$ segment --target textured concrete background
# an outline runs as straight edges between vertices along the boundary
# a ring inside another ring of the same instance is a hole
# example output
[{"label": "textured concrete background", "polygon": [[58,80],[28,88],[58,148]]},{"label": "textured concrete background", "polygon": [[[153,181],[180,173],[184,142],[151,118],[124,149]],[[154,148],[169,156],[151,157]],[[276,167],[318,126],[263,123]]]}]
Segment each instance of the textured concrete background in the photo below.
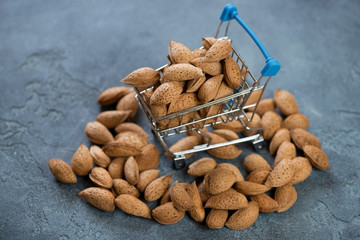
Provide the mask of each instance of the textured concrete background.
[{"label": "textured concrete background", "polygon": [[[1,0],[0,5],[0,80],[2,84],[0,98],[0,239],[7,239],[181,239],[265,239],[360,239],[360,193],[359,189],[360,161],[360,108],[358,103],[360,84],[360,2],[356,0],[341,1],[331,0],[311,1],[307,0],[291,1],[284,0],[264,1],[236,1],[240,14],[259,36],[273,57],[277,58],[282,65],[282,70],[269,84],[265,97],[271,97],[274,89],[281,88],[291,91],[297,99],[300,110],[311,120],[310,132],[314,133],[321,141],[330,161],[330,170],[322,172],[315,169],[306,181],[297,185],[298,200],[290,210],[284,213],[261,214],[254,226],[242,231],[233,231],[229,229],[210,230],[203,224],[196,223],[187,216],[177,224],[170,226],[163,226],[151,221],[130,216],[118,210],[108,213],[101,212],[82,201],[76,194],[91,184],[88,178],[78,178],[78,184],[67,185],[56,182],[48,168],[48,159],[56,157],[70,162],[73,154],[81,142],[90,145],[84,134],[86,122],[94,120],[100,109],[96,102],[98,94],[106,88],[119,85],[119,80],[134,69],[145,66],[158,67],[165,63],[169,38],[181,42],[193,49],[199,46],[201,37],[213,35],[219,22],[218,18],[226,1],[123,1],[23,1]],[[263,65],[263,58],[237,24],[231,24],[230,35],[239,44],[238,49],[256,74]],[[135,121],[144,126],[161,151],[160,146],[151,133],[143,114],[139,111]],[[245,151],[240,158],[231,162],[241,167],[244,156],[253,151],[250,143],[239,146]],[[161,175],[173,171],[170,160],[161,156]],[[174,179],[191,182],[193,178],[186,176],[185,171],[176,171]],[[271,163],[273,159],[264,151],[264,155]]]}]

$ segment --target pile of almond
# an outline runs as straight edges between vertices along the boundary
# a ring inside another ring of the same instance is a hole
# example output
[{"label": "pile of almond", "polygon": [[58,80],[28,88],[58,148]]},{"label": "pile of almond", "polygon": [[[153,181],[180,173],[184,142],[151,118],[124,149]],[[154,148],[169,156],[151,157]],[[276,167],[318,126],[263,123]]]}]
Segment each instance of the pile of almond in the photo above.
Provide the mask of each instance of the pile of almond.
[{"label": "pile of almond", "polygon": [[[324,170],[330,167],[326,154],[321,150],[321,143],[315,136],[306,130],[310,124],[308,118],[299,112],[297,102],[291,93],[281,89],[274,91],[274,99],[262,99],[256,109],[250,109],[249,113],[254,114],[253,121],[248,123],[251,127],[263,127],[263,138],[270,142],[269,151],[276,159],[271,163],[255,152],[245,157],[242,163],[248,174],[245,178],[234,164],[228,163],[218,164],[215,159],[208,157],[201,158],[190,164],[187,171],[195,180],[191,183],[173,181],[173,174],[160,175],[159,164],[159,152],[153,144],[149,143],[149,135],[138,125],[131,122],[137,112],[138,106],[133,89],[121,86],[105,90],[98,98],[98,103],[103,106],[117,106],[112,110],[104,111],[97,116],[96,121],[90,122],[86,125],[85,134],[93,145],[89,148],[82,143],[74,154],[70,165],[61,159],[49,159],[49,168],[57,180],[66,183],[77,183],[77,176],[88,176],[95,186],[83,190],[78,195],[91,205],[103,211],[112,211],[117,207],[128,214],[155,220],[162,224],[173,224],[181,220],[186,212],[197,222],[205,222],[209,228],[220,228],[224,226],[237,230],[244,229],[252,225],[257,219],[260,213],[283,212],[291,208],[297,199],[297,193],[294,185],[304,181],[311,173],[313,167]],[[231,45],[229,41],[203,38],[204,48],[190,51],[182,44],[170,41],[169,53],[170,65],[164,68],[161,74],[150,68],[137,69],[122,81],[141,89],[154,87],[142,94],[152,112],[161,116],[232,94],[234,89],[239,88],[245,77],[240,69],[226,63],[230,59]],[[226,123],[214,125],[212,130],[204,129],[212,138],[212,144],[238,139],[240,134],[246,136],[254,134],[243,127],[238,120]],[[174,152],[190,149],[207,140],[193,132],[188,132],[188,136],[181,139],[169,149]],[[239,161],[238,157],[243,151],[233,145],[207,151],[214,157]],[[151,210],[147,202],[158,201],[159,205]],[[174,124],[192,120],[193,116],[172,122]],[[162,126],[167,128],[171,122]]]}]

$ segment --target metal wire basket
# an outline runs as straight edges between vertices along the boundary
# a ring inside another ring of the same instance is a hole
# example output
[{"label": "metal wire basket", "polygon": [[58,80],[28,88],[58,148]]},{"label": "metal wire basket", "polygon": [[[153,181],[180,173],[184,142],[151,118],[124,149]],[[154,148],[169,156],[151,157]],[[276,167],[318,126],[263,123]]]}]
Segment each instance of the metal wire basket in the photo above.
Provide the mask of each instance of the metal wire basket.
[{"label": "metal wire basket", "polygon": [[[262,70],[259,78],[255,77],[237,51],[233,47],[231,55],[236,62],[241,65],[241,69],[247,72],[246,76],[242,76],[242,84],[233,94],[195,107],[161,117],[155,118],[150,109],[145,102],[143,95],[153,87],[147,89],[140,92],[136,89],[137,94],[136,98],[141,108],[150,122],[153,131],[159,140],[166,152],[173,158],[175,168],[179,169],[185,167],[185,155],[244,142],[252,141],[256,149],[261,149],[263,144],[262,131],[262,127],[257,127],[253,128],[248,126],[252,120],[258,104],[268,83],[272,76],[275,76],[280,69],[280,65],[278,61],[270,57],[267,51],[260,41],[252,31],[238,15],[236,7],[232,4],[227,4],[224,9],[220,17],[221,21],[217,29],[215,36],[217,38],[223,22],[227,22],[224,37],[217,39],[227,39],[232,41],[228,36],[228,31],[231,20],[235,19],[253,39],[263,54],[266,60],[266,65]],[[232,121],[239,121],[245,129],[255,133],[250,136],[243,136],[238,139],[221,143],[213,144],[210,136],[201,130],[203,127],[212,126],[222,123],[226,123]],[[206,144],[202,144],[180,152],[171,152],[165,140],[167,137],[178,134],[187,132],[194,131],[205,138],[207,138]],[[203,111],[202,118],[195,114],[199,111]],[[160,72],[168,65],[164,65],[156,70]],[[249,108],[253,108],[252,115],[246,112]],[[255,96],[255,101],[249,101],[250,96]],[[216,112],[211,112],[210,109],[216,106]],[[262,81],[265,76],[266,80]]]}]

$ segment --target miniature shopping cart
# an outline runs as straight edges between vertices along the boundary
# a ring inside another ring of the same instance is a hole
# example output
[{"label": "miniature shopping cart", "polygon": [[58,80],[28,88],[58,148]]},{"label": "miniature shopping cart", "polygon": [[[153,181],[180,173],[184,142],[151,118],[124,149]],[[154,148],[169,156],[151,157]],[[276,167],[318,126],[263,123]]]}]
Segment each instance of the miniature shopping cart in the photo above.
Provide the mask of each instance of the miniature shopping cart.
[{"label": "miniature shopping cart", "polygon": [[[173,158],[175,168],[179,169],[185,167],[185,155],[216,148],[244,142],[251,141],[254,145],[255,149],[261,149],[263,144],[262,131],[262,127],[249,127],[249,122],[252,121],[256,108],[271,77],[276,75],[280,69],[280,63],[271,57],[263,45],[253,32],[239,16],[237,12],[237,8],[232,4],[227,4],[224,9],[220,17],[221,20],[214,38],[231,40],[228,36],[228,31],[231,20],[235,19],[253,39],[266,59],[266,63],[259,78],[255,78],[254,76],[243,60],[238,52],[233,48],[231,55],[236,62],[241,65],[241,69],[246,69],[246,77],[242,77],[242,84],[232,95],[215,100],[202,105],[171,114],[161,117],[155,118],[151,111],[144,100],[143,94],[150,90],[152,87],[140,92],[136,89],[137,94],[136,98],[140,106],[144,112],[150,123],[153,131],[159,140],[166,152]],[[240,137],[239,139],[216,144],[212,144],[212,140],[210,136],[200,129],[208,126],[212,126],[217,124],[230,122],[231,121],[239,121],[245,129],[254,132],[254,135]],[[169,136],[187,132],[192,130],[207,139],[206,144],[202,144],[180,152],[171,152],[165,140]],[[224,38],[217,38],[223,22],[227,22]],[[216,114],[209,114],[210,107],[217,104],[221,106]],[[251,95],[257,95],[256,100],[249,104],[248,100]],[[200,119],[195,113],[201,110],[206,112]],[[157,69],[160,73],[167,65]],[[252,107],[252,114],[246,112]],[[189,122],[188,115],[192,116]],[[267,79],[261,83],[264,77]],[[172,123],[176,121],[176,126]],[[183,120],[186,115],[186,121]]]}]

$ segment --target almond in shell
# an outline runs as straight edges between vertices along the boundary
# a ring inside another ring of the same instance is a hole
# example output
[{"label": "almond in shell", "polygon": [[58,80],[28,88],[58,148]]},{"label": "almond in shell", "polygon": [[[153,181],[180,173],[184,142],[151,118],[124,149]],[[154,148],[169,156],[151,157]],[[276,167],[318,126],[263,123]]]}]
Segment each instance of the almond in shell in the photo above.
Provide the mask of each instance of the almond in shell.
[{"label": "almond in shell", "polygon": [[214,100],[215,100],[229,96],[233,94],[234,94],[234,90],[230,87],[228,85],[226,82],[227,81],[222,81],[218,91],[215,97],[214,96]]},{"label": "almond in shell", "polygon": [[122,82],[131,85],[135,87],[146,88],[152,86],[158,81],[159,81],[160,77],[159,73],[155,70],[151,68],[147,67],[143,67],[132,72],[120,81]]},{"label": "almond in shell", "polygon": [[141,153],[135,157],[135,159],[137,162],[139,167],[139,171],[146,171],[144,170],[154,169],[158,167],[160,162],[159,152],[154,144],[149,144],[142,148],[142,149]]},{"label": "almond in shell", "polygon": [[290,182],[292,179],[294,175],[295,171],[292,163],[290,159],[283,159],[278,163],[270,173],[266,180],[264,184],[267,186],[274,187],[279,187],[284,185]]},{"label": "almond in shell", "polygon": [[174,224],[178,222],[184,217],[185,213],[184,211],[180,211],[174,207],[173,203],[171,202],[169,202],[159,206],[152,210],[152,216],[155,220],[161,224],[167,225]]},{"label": "almond in shell", "polygon": [[156,179],[149,184],[146,188],[144,193],[144,197],[147,202],[151,202],[157,200],[161,198],[168,188],[168,187],[171,183],[173,174],[171,174],[169,175],[163,176]]},{"label": "almond in shell", "polygon": [[187,82],[187,87],[186,92],[189,92],[190,93],[198,91],[199,89],[206,80],[206,76],[205,75],[197,79],[191,80]]},{"label": "almond in shell", "polygon": [[290,115],[283,121],[282,126],[283,127],[289,129],[289,130],[295,128],[301,128],[305,130],[310,126],[310,122],[309,120],[304,114],[300,113],[295,113]]},{"label": "almond in shell", "polygon": [[202,38],[202,44],[205,50],[208,50],[217,40],[216,38],[212,37],[205,37],[207,38]]},{"label": "almond in shell", "polygon": [[274,91],[274,99],[276,106],[280,111],[283,115],[288,116],[295,113],[299,112],[299,111],[296,100],[292,94],[285,90],[279,89],[278,89]]},{"label": "almond in shell", "polygon": [[85,133],[88,139],[93,143],[102,145],[112,141],[114,141],[114,139],[112,135],[108,129],[102,124],[99,122],[96,121],[92,122],[88,122],[85,128]]},{"label": "almond in shell", "polygon": [[211,62],[205,60],[205,57],[201,57],[197,58],[194,58],[190,63],[199,68],[205,73],[213,76],[218,75],[222,73],[222,67],[219,61],[215,61]]},{"label": "almond in shell", "polygon": [[116,158],[112,160],[108,167],[108,171],[112,178],[114,179],[118,179],[123,177],[123,171],[125,163],[127,159],[128,158]]},{"label": "almond in shell", "polygon": [[279,207],[279,203],[275,200],[266,194],[264,193],[254,196],[250,196],[251,200],[257,202],[259,206],[259,211],[265,213],[270,213],[276,211]]},{"label": "almond in shell", "polygon": [[187,63],[191,61],[194,57],[194,56],[190,49],[189,49],[184,45],[178,42],[176,42],[170,39],[169,46],[169,56],[171,60],[172,63]]},{"label": "almond in shell", "polygon": [[246,197],[242,194],[231,188],[225,192],[212,196],[208,199],[205,205],[205,208],[210,208],[228,210],[236,210],[247,206],[248,205],[248,201]]},{"label": "almond in shell", "polygon": [[215,209],[211,209],[206,219],[206,223],[209,228],[212,229],[219,229],[223,227],[228,217],[228,212],[227,210]]},{"label": "almond in shell", "polygon": [[198,95],[199,100],[203,103],[206,103],[214,99],[214,98],[217,94],[222,80],[223,79],[223,75],[221,74],[208,79],[204,84],[203,83],[199,90]]},{"label": "almond in shell", "polygon": [[147,133],[144,131],[142,127],[135,123],[129,122],[125,122],[116,126],[115,131],[115,132],[119,134],[119,133],[123,132],[128,131],[136,133],[146,140],[147,143],[149,141],[149,137]]},{"label": "almond in shell", "polygon": [[168,188],[165,192],[161,198],[160,203],[160,205],[164,204],[168,202],[171,202],[170,193],[170,188]]},{"label": "almond in shell", "polygon": [[219,61],[226,58],[231,52],[232,50],[231,42],[229,40],[223,39],[222,40],[218,40],[214,43],[211,46],[206,53],[205,57],[206,61]]},{"label": "almond in shell", "polygon": [[238,210],[233,214],[230,217],[226,222],[225,225],[229,228],[235,230],[240,230],[245,229],[251,226],[257,219],[259,215],[259,207],[258,203],[254,201],[250,201],[247,206],[243,208]]},{"label": "almond in shell", "polygon": [[155,90],[150,99],[150,104],[153,105],[165,105],[170,103],[173,101],[182,93],[183,89],[182,85],[175,81],[170,81],[172,82],[166,82],[162,84]]},{"label": "almond in shell", "polygon": [[239,181],[238,183],[237,181],[234,187],[237,191],[245,195],[251,196],[256,195],[269,191],[271,188],[271,187],[256,183],[248,181]]},{"label": "almond in shell", "polygon": [[118,208],[127,213],[136,216],[151,219],[151,211],[149,207],[143,202],[137,198],[131,195],[127,194],[122,194],[115,199],[115,203]]},{"label": "almond in shell", "polygon": [[109,128],[113,128],[115,127],[126,120],[128,117],[131,111],[113,110],[109,111],[105,111],[99,114],[96,118],[97,121],[101,123],[106,127]]},{"label": "almond in shell", "polygon": [[242,82],[241,75],[241,71],[240,67],[236,61],[230,56],[227,56],[225,59],[225,80],[228,85],[229,86],[234,89],[238,89],[240,86]]},{"label": "almond in shell", "polygon": [[237,177],[233,172],[233,171],[223,168],[217,168],[211,172],[207,175],[205,176],[204,180],[205,188],[207,192],[213,195],[221,193],[226,191],[230,189],[235,182]]},{"label": "almond in shell", "polygon": [[84,144],[81,144],[77,150],[74,154],[72,158],[71,166],[75,174],[79,176],[85,176],[90,172],[93,167],[93,160],[89,150]]},{"label": "almond in shell", "polygon": [[90,153],[92,157],[95,164],[101,167],[105,168],[109,165],[111,160],[110,159],[103,151],[101,148],[96,145],[92,145],[90,148]]},{"label": "almond in shell", "polygon": [[130,120],[132,120],[135,116],[139,107],[137,101],[135,97],[136,96],[136,92],[132,91],[119,100],[119,101],[116,107],[116,110],[129,111],[130,111],[129,115],[127,119]]},{"label": "almond in shell", "polygon": [[173,64],[168,67],[164,68],[163,75],[166,80],[175,81],[183,81],[188,80],[197,79],[203,76],[204,75],[201,69],[187,63],[182,63],[178,64]]},{"label": "almond in shell", "polygon": [[140,173],[138,181],[136,187],[138,188],[140,192],[144,192],[147,186],[153,181],[158,178],[160,171],[161,170],[153,169],[148,169],[150,170],[146,170]]},{"label": "almond in shell", "polygon": [[188,211],[194,208],[195,206],[193,201],[191,197],[188,193],[185,187],[185,186],[180,184],[176,181],[172,187],[170,189],[170,195],[171,201],[172,201],[175,208],[181,211]]},{"label": "almond in shell", "polygon": [[186,189],[188,194],[191,198],[193,202],[194,206],[189,212],[190,216],[197,222],[201,222],[204,220],[205,216],[205,212],[201,199],[197,186],[195,181]]},{"label": "almond in shell", "polygon": [[[175,100],[171,103],[170,104],[168,110],[168,114],[178,112],[195,107],[196,106],[200,105],[199,99],[195,93],[183,93]],[[181,124],[187,123],[191,121],[195,118],[195,112],[189,112],[191,113],[183,114],[178,117],[173,118],[168,121],[171,123],[169,123],[171,127],[177,126]]]},{"label": "almond in shell", "polygon": [[113,184],[113,181],[110,175],[107,170],[101,167],[94,167],[91,171],[89,175],[90,180],[98,186],[100,187],[107,188],[111,188]]},{"label": "almond in shell", "polygon": [[[173,153],[180,152],[186,150],[191,149],[195,146],[199,144],[199,141],[197,137],[195,136],[188,136],[181,139],[169,148],[169,150]],[[188,154],[184,156],[186,160],[194,154]],[[171,155],[167,153],[165,153],[166,156],[171,157]]]},{"label": "almond in shell", "polygon": [[274,164],[274,168],[281,160],[286,159],[290,159],[290,160],[296,157],[296,149],[294,144],[290,142],[286,141],[282,143],[281,143],[278,149],[275,159]]},{"label": "almond in shell", "polygon": [[[261,116],[266,112],[269,111],[275,111],[275,103],[274,99],[262,99],[258,104],[255,112]],[[249,111],[254,111],[255,109],[255,107],[251,108],[250,107]]]},{"label": "almond in shell", "polygon": [[321,149],[311,145],[306,145],[303,149],[305,155],[310,161],[312,165],[320,170],[327,170],[329,167],[329,161],[327,155]]},{"label": "almond in shell", "polygon": [[95,207],[101,210],[106,211],[113,211],[115,208],[115,202],[114,204],[115,199],[114,194],[110,191],[106,189],[98,187],[90,187],[78,193],[78,196],[85,200],[86,202]]},{"label": "almond in shell", "polygon": [[267,178],[270,173],[270,170],[257,170],[253,171],[247,176],[246,181],[252,182],[260,184],[264,184]]},{"label": "almond in shell", "polygon": [[295,188],[291,184],[287,184],[276,189],[274,199],[278,202],[279,206],[277,210],[277,212],[284,212],[291,208],[296,201],[297,199],[297,193]]},{"label": "almond in shell", "polygon": [[49,165],[50,170],[56,179],[61,182],[66,183],[76,183],[77,181],[76,175],[74,173],[70,165],[64,161],[60,159],[50,159],[48,163]]},{"label": "almond in shell", "polygon": [[281,128],[282,120],[281,116],[276,113],[277,112],[271,111],[269,111],[264,113],[261,119],[261,125],[263,128],[263,138],[266,140],[271,140],[274,135],[278,129],[279,130]]},{"label": "almond in shell", "polygon": [[230,163],[220,163],[222,164],[218,164],[216,168],[224,168],[229,170],[233,172],[236,176],[236,182],[239,181],[244,181],[244,178],[239,169],[239,168],[234,165]]},{"label": "almond in shell", "polygon": [[122,86],[118,86],[120,87],[115,87],[109,88],[103,91],[99,96],[97,100],[97,101],[100,105],[105,106],[117,103],[121,98],[132,91],[132,89],[128,87]]},{"label": "almond in shell", "polygon": [[128,184],[134,185],[138,182],[139,178],[139,170],[138,165],[135,159],[131,155],[126,161],[124,167],[124,173],[126,180],[130,183]]},{"label": "almond in shell", "polygon": [[[227,145],[229,146],[220,147],[208,150],[206,151],[212,156],[224,159],[233,159],[239,156],[242,152],[242,150],[238,148],[234,145]],[[212,140],[212,144],[223,143],[221,142],[226,142],[226,139],[218,135],[208,132],[210,133],[206,133],[211,136]],[[206,138],[205,140],[206,144],[208,140]]]},{"label": "almond in shell", "polygon": [[299,128],[295,128],[290,130],[290,135],[292,140],[299,149],[303,150],[304,146],[309,145],[316,146],[314,147],[321,148],[321,143],[318,138],[309,132],[303,129]]},{"label": "almond in shell", "polygon": [[249,172],[252,172],[258,170],[267,170],[271,171],[272,169],[268,162],[260,155],[258,154],[252,153],[245,157],[243,165],[245,169]]},{"label": "almond in shell", "polygon": [[197,177],[204,176],[209,173],[213,171],[216,168],[217,164],[215,160],[211,158],[207,157],[205,157],[195,161],[191,164],[189,166],[187,173],[192,176]]},{"label": "almond in shell", "polygon": [[275,154],[281,144],[286,141],[290,142],[290,132],[289,130],[285,128],[280,128],[282,129],[277,130],[272,139],[271,140],[269,147],[270,154],[273,155]]},{"label": "almond in shell", "polygon": [[292,179],[289,183],[290,184],[294,185],[299,183],[303,181],[309,177],[312,171],[312,167],[310,162],[307,158],[303,157],[297,157],[291,160],[291,161],[295,170],[295,173]]},{"label": "almond in shell", "polygon": [[113,182],[113,189],[117,196],[124,194],[132,195],[133,196],[137,198],[141,195],[140,194],[136,187],[128,183],[126,180],[122,179],[114,179]]},{"label": "almond in shell", "polygon": [[203,181],[198,185],[198,189],[201,200],[203,203],[207,201],[212,195],[206,191],[204,181]]},{"label": "almond in shell", "polygon": [[136,133],[128,131],[126,132],[122,132],[117,135],[115,141],[111,142],[108,143],[103,146],[103,151],[109,156],[122,157],[135,156],[141,153],[142,148],[147,145],[147,141]]}]

